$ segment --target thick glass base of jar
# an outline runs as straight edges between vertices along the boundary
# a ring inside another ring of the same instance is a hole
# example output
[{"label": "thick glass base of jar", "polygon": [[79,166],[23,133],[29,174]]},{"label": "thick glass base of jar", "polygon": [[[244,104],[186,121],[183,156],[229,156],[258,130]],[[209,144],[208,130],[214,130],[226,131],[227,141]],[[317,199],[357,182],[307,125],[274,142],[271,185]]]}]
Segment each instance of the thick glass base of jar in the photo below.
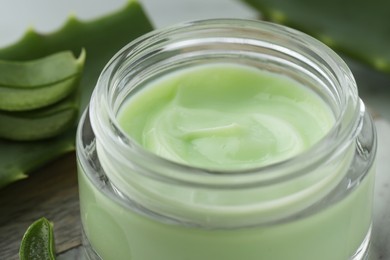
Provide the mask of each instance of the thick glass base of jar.
[{"label": "thick glass base of jar", "polygon": [[370,251],[370,247],[371,235],[372,228],[371,226],[365,238],[360,246],[356,252],[350,259],[353,260],[369,260]]},{"label": "thick glass base of jar", "polygon": [[81,233],[82,231],[82,239],[83,255],[85,260],[102,260],[102,259],[96,252],[93,248],[88,239],[83,228],[82,227]]},{"label": "thick glass base of jar", "polygon": [[[370,228],[365,238],[355,254],[346,260],[369,260],[370,250],[371,232],[371,228]],[[86,260],[102,260],[102,259],[96,252],[93,248],[85,234],[84,229],[82,229],[82,244],[84,251],[84,256]]]}]

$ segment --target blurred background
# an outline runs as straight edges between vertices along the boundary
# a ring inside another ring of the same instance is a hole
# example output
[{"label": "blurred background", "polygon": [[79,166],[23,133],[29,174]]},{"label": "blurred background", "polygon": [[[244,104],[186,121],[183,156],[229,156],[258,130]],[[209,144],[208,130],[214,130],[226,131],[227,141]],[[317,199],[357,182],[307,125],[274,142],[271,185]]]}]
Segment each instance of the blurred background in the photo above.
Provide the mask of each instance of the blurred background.
[{"label": "blurred background", "polygon": [[[50,32],[61,26],[69,14],[73,14],[85,21],[116,10],[125,4],[127,0],[73,0],[61,1],[39,0],[30,1],[26,0],[0,0],[0,47],[9,44],[17,40],[22,35],[26,28],[33,27],[42,32]],[[257,11],[236,0],[139,0],[156,28],[184,21],[212,18],[257,18]]]},{"label": "blurred background", "polygon": [[[60,28],[70,14],[82,20],[89,20],[113,12],[126,4],[127,0],[68,0],[64,1],[36,0],[32,1],[26,0],[0,0],[0,48],[11,44],[17,41],[23,34],[27,28],[34,28],[39,32],[50,32]],[[214,18],[234,18],[257,19],[261,17],[255,9],[250,7],[239,0],[139,0],[152,23],[155,28],[159,28],[181,22],[195,20]],[[390,76],[373,72],[350,61],[349,62],[358,81],[360,94],[366,103],[384,118],[390,120]]]}]

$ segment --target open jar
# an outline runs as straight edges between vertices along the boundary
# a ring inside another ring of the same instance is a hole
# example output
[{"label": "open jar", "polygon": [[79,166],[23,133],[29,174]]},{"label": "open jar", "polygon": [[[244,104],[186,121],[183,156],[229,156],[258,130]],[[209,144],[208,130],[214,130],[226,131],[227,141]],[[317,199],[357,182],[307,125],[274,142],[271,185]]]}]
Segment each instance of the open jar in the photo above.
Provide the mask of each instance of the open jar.
[{"label": "open jar", "polygon": [[[88,256],[92,259],[172,260],[197,260],[201,259],[246,260],[270,259],[275,260],[358,260],[367,258],[370,238],[376,145],[374,125],[358,95],[355,81],[346,64],[330,49],[313,38],[292,29],[265,22],[229,19],[192,22],[152,32],[127,45],[113,57],[101,74],[89,105],[80,122],[77,135],[77,150],[81,215],[85,245]],[[118,111],[150,82],[178,70],[214,63],[224,63],[244,65],[290,78],[317,94],[326,105],[334,118],[334,123],[324,137],[303,152],[286,159],[263,166],[240,169],[216,169],[179,163],[156,155],[143,148],[118,124]]]}]

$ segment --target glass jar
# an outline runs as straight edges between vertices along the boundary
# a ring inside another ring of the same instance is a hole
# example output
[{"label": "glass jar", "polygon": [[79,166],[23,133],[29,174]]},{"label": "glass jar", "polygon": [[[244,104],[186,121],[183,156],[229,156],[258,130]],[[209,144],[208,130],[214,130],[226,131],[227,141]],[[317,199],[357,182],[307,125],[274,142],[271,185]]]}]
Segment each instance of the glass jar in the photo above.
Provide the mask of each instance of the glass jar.
[{"label": "glass jar", "polygon": [[[333,51],[313,38],[292,29],[266,22],[224,19],[192,22],[152,32],[127,45],[112,58],[101,74],[89,105],[80,122],[77,135],[77,150],[81,216],[86,250],[90,259],[185,260],[215,259],[220,260],[256,260],[261,259],[284,260],[328,260],[367,259],[370,238],[376,145],[376,137],[373,123],[358,95],[355,81],[348,67]],[[148,82],[178,69],[213,62],[229,62],[251,66],[287,76],[309,87],[325,101],[334,115],[336,122],[324,138],[304,152],[284,161],[262,167],[233,171],[220,171],[188,166],[159,157],[143,149],[120,128],[116,117],[125,100],[129,100]]]}]

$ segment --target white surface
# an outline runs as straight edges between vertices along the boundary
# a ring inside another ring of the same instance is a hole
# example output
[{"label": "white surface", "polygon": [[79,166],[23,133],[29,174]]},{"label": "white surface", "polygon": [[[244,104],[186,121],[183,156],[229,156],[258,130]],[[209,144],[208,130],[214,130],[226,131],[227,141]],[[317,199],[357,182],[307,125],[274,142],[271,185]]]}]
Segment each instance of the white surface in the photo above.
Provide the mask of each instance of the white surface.
[{"label": "white surface", "polygon": [[377,170],[374,199],[374,214],[373,218],[374,222],[373,226],[372,247],[372,256],[370,259],[375,260],[373,259],[390,260],[390,169],[389,165],[390,151],[390,124],[386,121],[382,119],[377,119],[375,123],[377,128],[378,138],[377,165]]},{"label": "white surface", "polygon": [[49,32],[59,28],[70,14],[76,14],[81,19],[90,19],[114,10],[119,8],[125,4],[126,0],[0,0],[0,47],[8,45],[18,40],[23,34],[27,27],[32,27],[41,32]]},{"label": "white surface", "polygon": [[140,0],[149,15],[149,16],[153,23],[157,28],[181,22],[204,19],[219,18],[243,18],[252,19],[256,18],[257,14],[254,10],[243,4],[237,0],[236,1],[232,0]]},{"label": "white surface", "polygon": [[[75,15],[84,21],[112,11],[126,4],[127,0],[0,0],[0,47],[8,45],[18,40],[29,26],[40,32],[49,32],[59,28],[70,14]],[[138,0],[144,7],[151,20],[156,28],[184,21],[214,18],[256,18],[256,12],[238,1],[228,0]]]}]

